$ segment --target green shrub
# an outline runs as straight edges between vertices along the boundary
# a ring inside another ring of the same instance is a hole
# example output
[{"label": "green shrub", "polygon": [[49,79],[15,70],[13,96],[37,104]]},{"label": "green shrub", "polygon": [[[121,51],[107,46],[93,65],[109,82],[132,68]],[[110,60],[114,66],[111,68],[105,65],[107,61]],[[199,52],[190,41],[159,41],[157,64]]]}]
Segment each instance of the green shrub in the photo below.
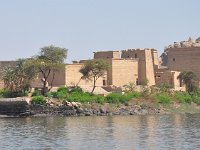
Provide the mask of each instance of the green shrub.
[{"label": "green shrub", "polygon": [[108,94],[106,97],[106,102],[111,103],[119,103],[119,100],[122,95],[122,94],[115,93],[110,93],[112,94]]},{"label": "green shrub", "polygon": [[191,103],[193,99],[191,95],[185,92],[176,92],[175,97],[180,103]]},{"label": "green shrub", "polygon": [[51,97],[56,98],[62,100],[66,99],[68,94],[68,89],[65,87],[62,87],[58,88],[57,92],[52,92],[50,93]]},{"label": "green shrub", "polygon": [[200,105],[200,97],[196,95],[193,95],[192,97],[192,101],[197,104]]},{"label": "green shrub", "polygon": [[57,94],[57,98],[61,100],[65,99],[65,97],[66,99],[68,94],[67,91],[58,91]]},{"label": "green shrub", "polygon": [[67,87],[59,87],[57,90],[57,92],[64,92],[68,93],[69,92]]},{"label": "green shrub", "polygon": [[96,95],[95,98],[95,102],[98,103],[102,104],[106,101],[105,100],[103,96],[100,96]]},{"label": "green shrub", "polygon": [[164,93],[158,93],[158,95],[157,93],[155,97],[158,102],[158,103],[165,104],[170,104],[171,102],[171,98],[168,94]]},{"label": "green shrub", "polygon": [[123,94],[117,93],[112,93],[106,96],[106,101],[109,103],[126,103],[130,100],[134,98],[138,98],[141,97],[141,94],[137,92],[131,92]]},{"label": "green shrub", "polygon": [[36,96],[40,96],[41,95],[40,91],[36,90],[32,93],[31,97]]},{"label": "green shrub", "polygon": [[4,89],[0,89],[0,98],[3,98],[4,96]]},{"label": "green shrub", "polygon": [[68,94],[69,93],[63,92],[65,91],[61,91],[59,92],[52,92],[50,93],[50,97],[56,98],[62,100],[66,99]]},{"label": "green shrub", "polygon": [[0,96],[1,98],[5,98],[9,95],[10,95],[8,90],[4,89],[1,89],[0,92]]},{"label": "green shrub", "polygon": [[50,92],[50,95],[54,98],[58,98],[57,92]]},{"label": "green shrub", "polygon": [[17,97],[26,96],[27,94],[28,93],[24,93],[20,91],[15,91],[15,92],[7,90],[8,89],[1,89],[0,92],[0,97],[5,98],[13,98]]},{"label": "green shrub", "polygon": [[77,86],[74,87],[73,86],[70,90],[70,93],[76,92],[83,93],[83,92],[82,88],[81,88]]},{"label": "green shrub", "polygon": [[46,102],[45,97],[41,96],[33,96],[32,99],[31,103],[34,104],[44,105]]},{"label": "green shrub", "polygon": [[51,93],[52,92],[47,92],[47,94],[46,92],[44,96],[50,98],[52,98],[53,97]]},{"label": "green shrub", "polygon": [[124,94],[128,97],[130,98],[128,99],[136,98],[140,98],[141,97],[141,93],[134,91],[135,92],[131,92]]},{"label": "green shrub", "polygon": [[196,92],[195,92],[191,94],[192,100],[193,102],[199,105],[200,105],[200,92],[198,91]]},{"label": "green shrub", "polygon": [[87,93],[73,92],[68,96],[67,100],[72,102],[72,101],[76,102],[87,103],[87,102],[92,103],[101,103],[101,105],[104,101],[104,97],[103,96],[95,95],[94,95],[90,93],[85,92]]}]

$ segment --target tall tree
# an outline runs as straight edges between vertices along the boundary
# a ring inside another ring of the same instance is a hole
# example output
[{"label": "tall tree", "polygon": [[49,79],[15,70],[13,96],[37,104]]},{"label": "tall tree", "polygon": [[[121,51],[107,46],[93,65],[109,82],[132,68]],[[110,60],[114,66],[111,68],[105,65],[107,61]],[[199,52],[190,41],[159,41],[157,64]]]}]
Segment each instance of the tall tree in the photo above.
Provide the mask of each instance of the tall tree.
[{"label": "tall tree", "polygon": [[182,83],[183,80],[183,84],[184,82],[186,86],[186,90],[189,94],[190,93],[196,90],[197,86],[199,80],[195,73],[191,71],[185,71],[181,72],[177,78],[178,79],[180,79]]},{"label": "tall tree", "polygon": [[93,88],[91,92],[92,93],[93,93],[96,87],[96,82],[98,78],[99,80],[99,78],[104,76],[106,71],[108,70],[109,66],[107,62],[103,60],[99,59],[92,59],[94,60],[89,60],[85,62],[83,66],[80,70],[80,74],[81,72],[83,76],[83,78],[91,80],[93,80]]},{"label": "tall tree", "polygon": [[[51,45],[49,46],[43,47],[40,52],[39,55],[36,56],[31,59],[31,63],[34,68],[38,70],[38,74],[39,72],[42,76],[42,77],[41,81],[43,82],[42,94],[44,95],[46,92],[52,88],[52,86],[55,76],[56,72],[57,72],[63,68],[64,68],[64,60],[66,59],[67,55],[67,49],[58,47]],[[52,75],[52,77],[50,83],[50,88],[47,87],[48,80],[50,76],[51,73]]]}]

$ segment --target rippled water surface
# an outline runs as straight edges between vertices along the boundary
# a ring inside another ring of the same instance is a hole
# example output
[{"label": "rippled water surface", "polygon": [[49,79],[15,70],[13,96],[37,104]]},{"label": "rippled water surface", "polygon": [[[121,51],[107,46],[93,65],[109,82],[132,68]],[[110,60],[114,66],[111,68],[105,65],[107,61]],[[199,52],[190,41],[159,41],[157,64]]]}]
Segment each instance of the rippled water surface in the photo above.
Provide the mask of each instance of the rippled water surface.
[{"label": "rippled water surface", "polygon": [[136,116],[124,116],[102,117],[43,117],[21,118],[0,118],[0,150],[24,150],[32,150],[36,149],[41,150],[48,150],[53,149],[57,150],[61,149],[78,150],[130,150],[159,150],[172,149],[189,150],[200,149],[200,114],[193,115],[158,115]]}]

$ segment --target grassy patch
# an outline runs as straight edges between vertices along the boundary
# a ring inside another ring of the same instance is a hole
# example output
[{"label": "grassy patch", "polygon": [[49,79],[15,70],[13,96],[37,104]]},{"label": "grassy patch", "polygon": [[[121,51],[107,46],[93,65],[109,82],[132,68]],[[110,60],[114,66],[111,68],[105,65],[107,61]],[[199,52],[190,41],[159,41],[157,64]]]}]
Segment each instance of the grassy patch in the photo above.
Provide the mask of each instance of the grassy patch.
[{"label": "grassy patch", "polygon": [[158,103],[163,104],[170,104],[171,103],[171,99],[172,99],[168,94],[164,93],[159,93],[155,95],[155,99],[156,99]]}]

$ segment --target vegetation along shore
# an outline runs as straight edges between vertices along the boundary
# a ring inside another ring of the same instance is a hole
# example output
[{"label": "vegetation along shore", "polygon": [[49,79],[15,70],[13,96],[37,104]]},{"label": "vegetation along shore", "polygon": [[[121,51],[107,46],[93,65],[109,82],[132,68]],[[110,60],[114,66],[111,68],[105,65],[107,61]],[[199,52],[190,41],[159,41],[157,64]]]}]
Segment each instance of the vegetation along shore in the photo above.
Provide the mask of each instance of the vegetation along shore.
[{"label": "vegetation along shore", "polygon": [[[48,92],[45,96],[41,95],[39,91],[36,91],[32,93],[31,97],[27,97],[24,99],[30,100],[30,104],[20,102],[12,103],[8,101],[7,103],[0,103],[0,107],[4,107],[4,114],[8,115],[21,116],[33,116],[31,115],[39,116],[43,115],[52,116],[91,116],[95,115],[99,116],[112,115],[137,115],[158,114],[181,113],[200,113],[200,93],[196,92],[191,94],[184,92],[171,92],[168,88],[164,87],[156,91],[149,92],[146,88],[143,92],[130,91],[126,90],[123,94],[119,93],[111,93],[106,96],[102,96],[93,94],[87,92],[83,92],[80,87],[66,88],[68,87],[60,87],[57,91],[53,92]],[[4,89],[1,92],[1,97],[6,97],[8,93]],[[7,105],[7,108],[4,106]]]}]

